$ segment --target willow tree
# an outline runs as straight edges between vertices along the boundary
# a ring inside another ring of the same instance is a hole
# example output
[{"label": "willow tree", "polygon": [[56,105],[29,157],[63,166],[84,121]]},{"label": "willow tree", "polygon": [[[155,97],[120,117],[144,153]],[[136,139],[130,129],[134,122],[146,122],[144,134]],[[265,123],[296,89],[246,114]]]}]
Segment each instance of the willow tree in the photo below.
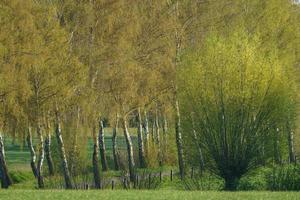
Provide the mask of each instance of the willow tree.
[{"label": "willow tree", "polygon": [[[249,38],[244,32],[232,34],[228,37],[211,36],[207,39],[203,48],[195,53],[190,52],[183,56],[184,63],[178,77],[180,89],[180,98],[184,119],[184,132],[191,140],[195,139],[192,134],[196,134],[202,149],[211,159],[208,163],[210,171],[225,179],[225,190],[235,190],[239,179],[246,173],[257,166],[256,158],[258,157],[257,151],[272,140],[267,139],[272,136],[272,127],[277,124],[283,123],[288,115],[286,107],[294,102],[294,80],[285,65],[278,58],[275,50],[267,55],[260,49],[261,41],[256,37]],[[193,148],[198,148],[196,144]]]},{"label": "willow tree", "polygon": [[[201,29],[196,35],[198,35],[196,44],[201,48],[202,41],[208,31],[213,30],[218,31],[220,34],[225,35],[229,34],[238,27],[244,26],[250,36],[259,33],[260,37],[263,42],[261,49],[267,52],[276,50],[279,58],[285,65],[298,69],[300,56],[299,55],[299,26],[299,4],[289,0],[271,0],[267,2],[258,0],[248,1],[238,1],[230,0],[228,1],[209,1],[200,7],[200,12],[202,16],[199,21]],[[277,125],[277,128],[283,126],[279,129],[284,131],[286,140],[281,140],[278,145],[283,145],[288,143],[290,156],[292,163],[295,152],[294,149],[294,136],[297,136],[294,130],[297,128],[293,122],[296,115],[292,113],[287,119],[286,124]],[[267,152],[258,152],[262,155]]]}]

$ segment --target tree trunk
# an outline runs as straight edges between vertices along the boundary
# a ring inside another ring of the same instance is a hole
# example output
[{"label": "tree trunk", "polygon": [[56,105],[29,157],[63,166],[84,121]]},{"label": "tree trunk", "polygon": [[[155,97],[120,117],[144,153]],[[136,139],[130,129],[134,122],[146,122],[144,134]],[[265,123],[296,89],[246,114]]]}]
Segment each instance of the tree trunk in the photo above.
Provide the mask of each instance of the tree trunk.
[{"label": "tree trunk", "polygon": [[142,125],[142,121],[140,109],[139,107],[138,112],[138,139],[139,155],[139,160],[140,164],[139,162],[141,168],[145,168],[146,166],[145,154],[144,150],[143,137],[142,129],[143,129]]},{"label": "tree trunk", "polygon": [[93,127],[93,140],[94,144],[93,149],[93,155],[92,162],[93,166],[94,180],[96,190],[101,188],[101,182],[99,170],[99,154],[98,156],[99,150],[99,143],[96,134],[96,129],[97,128]]},{"label": "tree trunk", "polygon": [[131,139],[130,135],[128,131],[127,122],[125,118],[123,118],[122,123],[123,127],[124,135],[126,141],[128,157],[129,173],[130,177],[130,181],[134,182],[135,180],[135,166],[133,154],[133,148]]},{"label": "tree trunk", "polygon": [[199,162],[200,170],[203,171],[204,167],[204,162],[202,150],[200,145],[198,141],[197,134],[196,136],[196,132],[197,131],[193,130],[193,137],[195,138],[193,138],[196,144],[197,149],[199,158]]},{"label": "tree trunk", "polygon": [[159,121],[158,109],[156,107],[155,118],[154,124],[155,126],[155,136],[158,152],[158,156],[159,164],[161,167],[163,163],[162,162],[162,156],[161,147],[160,136]]},{"label": "tree trunk", "polygon": [[53,176],[54,174],[54,166],[52,157],[51,152],[51,136],[49,132],[46,137],[45,144],[45,154],[47,162],[49,173],[50,176]]},{"label": "tree trunk", "polygon": [[204,161],[202,151],[200,144],[198,140],[197,134],[195,128],[195,123],[193,115],[193,112],[191,115],[192,122],[193,136],[193,138],[194,142],[197,148],[199,159],[199,160],[200,167],[201,173],[204,168]]},{"label": "tree trunk", "polygon": [[38,171],[35,163],[36,161],[36,155],[33,145],[32,140],[32,136],[31,129],[29,126],[28,130],[27,139],[26,137],[28,147],[30,151],[31,161],[30,166],[31,164],[31,168],[33,173],[36,178],[38,177]]},{"label": "tree trunk", "polygon": [[47,131],[47,135],[45,141],[45,154],[47,162],[49,173],[50,176],[53,176],[54,174],[54,166],[52,157],[51,152],[51,141],[50,126],[48,121],[46,121]]},{"label": "tree trunk", "polygon": [[224,179],[225,183],[224,190],[229,191],[236,191],[237,189],[238,184],[239,180],[239,178],[233,177],[229,176],[231,177],[225,177]]},{"label": "tree trunk", "polygon": [[149,148],[149,123],[147,113],[145,109],[144,111],[144,128],[145,140],[145,144],[147,145],[146,149],[148,154]]},{"label": "tree trunk", "polygon": [[160,136],[159,121],[158,110],[156,109],[155,119],[155,123],[153,124],[155,124],[156,142],[158,145],[159,147],[160,145]]},{"label": "tree trunk", "polygon": [[292,163],[296,163],[295,149],[294,146],[294,133],[291,129],[289,122],[287,122],[286,127],[287,125],[286,129],[287,128],[288,143],[289,155],[289,162]]},{"label": "tree trunk", "polygon": [[163,119],[163,130],[162,145],[161,150],[162,148],[162,161],[164,162],[166,159],[167,151],[168,147],[167,128],[168,128],[166,116],[164,114]]},{"label": "tree trunk", "polygon": [[[174,93],[175,101],[175,113],[176,111],[175,120],[175,132],[177,149],[178,157],[179,170],[181,178],[182,179],[184,178],[185,172],[184,165],[183,152],[183,148],[181,131],[180,112],[179,107],[179,103],[177,97],[177,87],[176,83],[173,83],[174,89],[175,95]],[[175,47],[176,49],[174,59],[174,68],[176,72],[178,65],[180,57],[181,47],[182,36],[180,33],[181,31],[177,26],[174,31],[175,39]],[[180,11],[179,4],[179,0],[176,0],[175,5],[175,9],[174,16],[176,21],[178,21],[180,16],[179,15],[179,9]]]},{"label": "tree trunk", "polygon": [[45,157],[44,146],[44,141],[43,136],[41,130],[40,124],[38,121],[37,128],[37,136],[38,134],[40,144],[39,149],[39,157],[37,165],[37,169],[38,175],[37,177],[38,181],[38,186],[40,189],[44,188],[44,181],[42,173],[44,157]]},{"label": "tree trunk", "polygon": [[274,159],[276,164],[281,164],[281,156],[280,151],[279,136],[279,129],[277,128],[275,128],[274,133],[274,140],[273,138],[274,142],[273,140],[274,144],[273,142],[274,148]]},{"label": "tree trunk", "polygon": [[103,171],[107,171],[108,170],[108,166],[106,158],[106,151],[104,139],[104,131],[103,122],[101,119],[99,122],[99,137],[98,135],[99,143],[100,155],[101,159],[102,169]]},{"label": "tree trunk", "polygon": [[60,114],[56,113],[56,128],[55,133],[56,131],[56,136],[58,144],[58,148],[60,153],[63,170],[63,171],[65,182],[66,189],[72,189],[73,187],[71,180],[68,164],[66,157],[64,145],[61,131],[61,127],[59,115]]},{"label": "tree trunk", "polygon": [[176,98],[175,105],[176,114],[175,119],[175,128],[177,151],[178,157],[179,171],[181,179],[183,179],[185,175],[184,165],[183,150],[182,138],[181,131],[181,125],[180,116],[179,103],[177,99]]},{"label": "tree trunk", "polygon": [[151,121],[152,123],[151,136],[152,142],[155,143],[155,120],[153,117]]},{"label": "tree trunk", "polygon": [[166,135],[167,137],[168,125],[167,118],[164,114],[163,119],[163,139],[164,145],[167,145],[167,138]]},{"label": "tree trunk", "polygon": [[113,127],[112,142],[113,158],[114,160],[115,170],[119,170],[120,169],[119,160],[118,152],[117,147],[117,132],[118,122],[119,118],[117,113],[114,129]]},{"label": "tree trunk", "polygon": [[0,132],[0,170],[1,180],[1,184],[2,188],[8,188],[12,183],[11,179],[9,175],[7,165],[5,160],[5,156],[4,143],[3,138]]},{"label": "tree trunk", "polygon": [[76,111],[77,109],[76,123],[75,130],[73,132],[72,143],[71,152],[69,154],[69,168],[71,175],[75,174],[77,173],[77,169],[78,161],[77,156],[79,155],[78,142],[78,134],[80,130],[79,131],[80,121],[80,109],[78,105]]}]

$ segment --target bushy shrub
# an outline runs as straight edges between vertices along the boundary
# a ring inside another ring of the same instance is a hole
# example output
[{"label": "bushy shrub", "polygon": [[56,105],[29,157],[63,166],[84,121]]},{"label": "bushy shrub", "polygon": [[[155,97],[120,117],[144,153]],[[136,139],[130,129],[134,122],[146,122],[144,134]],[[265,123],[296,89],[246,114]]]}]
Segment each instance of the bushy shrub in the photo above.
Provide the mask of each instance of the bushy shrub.
[{"label": "bushy shrub", "polygon": [[270,168],[266,167],[262,167],[252,171],[241,178],[238,184],[237,190],[267,190],[267,175],[273,170]]},{"label": "bushy shrub", "polygon": [[187,178],[184,180],[183,181],[183,185],[185,190],[221,190],[224,186],[224,181],[220,178],[216,176],[209,173],[205,173],[201,175],[196,175],[195,178]]},{"label": "bushy shrub", "polygon": [[9,172],[9,174],[14,184],[16,184],[24,182],[31,180],[34,180],[35,179],[32,173],[33,172],[27,171],[29,172],[21,171],[13,171]]},{"label": "bushy shrub", "polygon": [[278,191],[293,191],[300,190],[300,166],[298,165],[284,165],[280,166],[274,166],[272,171],[268,174],[267,179],[267,186],[269,190]]}]

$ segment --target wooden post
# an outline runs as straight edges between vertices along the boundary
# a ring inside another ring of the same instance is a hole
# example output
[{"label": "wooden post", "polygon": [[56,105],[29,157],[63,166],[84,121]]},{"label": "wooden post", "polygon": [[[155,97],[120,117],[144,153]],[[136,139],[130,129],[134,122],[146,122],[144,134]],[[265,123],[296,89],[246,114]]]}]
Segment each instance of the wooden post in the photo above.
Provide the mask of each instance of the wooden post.
[{"label": "wooden post", "polygon": [[170,176],[170,180],[173,181],[173,171],[171,169]]},{"label": "wooden post", "polygon": [[162,182],[162,172],[160,170],[160,175],[159,173],[160,178],[160,182]]},{"label": "wooden post", "polygon": [[135,178],[133,182],[133,188],[136,188],[136,182],[137,176],[135,174]]},{"label": "wooden post", "polygon": [[136,175],[136,187],[139,188],[139,177],[140,176]]},{"label": "wooden post", "polygon": [[113,179],[112,182],[112,190],[114,190],[115,184]]},{"label": "wooden post", "polygon": [[151,174],[150,172],[148,179],[148,189],[150,189],[151,183]]},{"label": "wooden post", "polygon": [[125,190],[126,188],[126,178],[124,178],[123,181],[123,186]]},{"label": "wooden post", "polygon": [[191,171],[191,179],[195,178],[194,177],[194,168],[192,166]]}]

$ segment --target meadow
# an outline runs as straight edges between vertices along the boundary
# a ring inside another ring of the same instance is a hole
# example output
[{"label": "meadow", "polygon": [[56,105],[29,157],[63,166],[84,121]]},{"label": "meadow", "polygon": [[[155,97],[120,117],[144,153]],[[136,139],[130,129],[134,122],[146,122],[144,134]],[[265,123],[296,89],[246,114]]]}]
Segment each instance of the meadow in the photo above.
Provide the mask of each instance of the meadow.
[{"label": "meadow", "polygon": [[[9,167],[10,168],[15,171],[30,171],[30,158],[31,160],[29,148],[26,143],[19,142],[17,138],[15,142],[9,137],[8,137],[4,139],[5,145],[5,147],[6,161]],[[112,141],[111,128],[106,128],[105,131],[105,143],[107,152],[109,155],[112,154]],[[117,140],[118,144],[118,148],[121,152],[126,150],[126,144],[125,139],[122,134],[121,130],[118,130],[118,135],[119,133]],[[87,157],[90,158],[92,157],[93,149],[93,142],[91,138],[89,138],[86,147]],[[133,136],[137,133],[135,129],[131,129],[130,132],[133,133],[132,136],[133,145],[136,150],[137,147],[137,140],[136,136]],[[33,139],[34,146],[35,148],[38,141],[37,137]],[[54,136],[53,138],[53,142],[56,142]]]},{"label": "meadow", "polygon": [[234,200],[241,200],[239,199],[248,200],[298,200],[300,197],[300,193],[296,192],[201,192],[197,191],[193,192],[179,191],[170,190],[148,191],[137,191],[133,190],[127,191],[121,190],[111,191],[107,190],[101,191],[73,191],[51,190],[46,190],[42,191],[38,190],[1,190],[0,199],[19,200],[29,200],[33,199],[37,200],[60,199],[68,200],[69,199],[84,199],[95,200],[99,199],[104,200],[137,200],[141,199],[146,200],[165,200],[169,199],[176,200],[225,200],[229,199]]}]

